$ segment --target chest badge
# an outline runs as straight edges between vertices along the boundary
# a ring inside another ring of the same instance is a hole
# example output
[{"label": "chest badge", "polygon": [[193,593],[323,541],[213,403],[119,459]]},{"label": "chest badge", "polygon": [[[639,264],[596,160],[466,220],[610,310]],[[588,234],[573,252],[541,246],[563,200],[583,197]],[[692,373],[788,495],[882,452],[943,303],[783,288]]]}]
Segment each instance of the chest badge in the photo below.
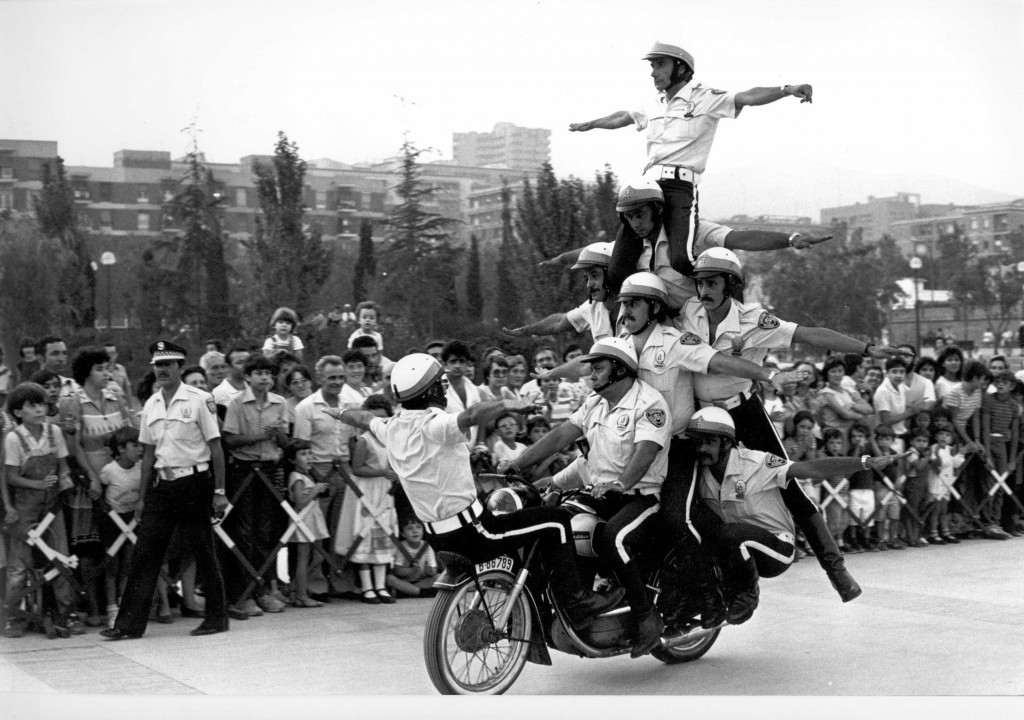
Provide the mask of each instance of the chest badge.
[{"label": "chest badge", "polygon": [[618,418],[616,424],[618,429],[623,429],[629,426],[629,416],[626,414],[621,414]]},{"label": "chest badge", "polygon": [[192,408],[186,407],[181,409],[181,414],[182,418],[187,419],[191,418],[192,414],[191,409]]},{"label": "chest badge", "polygon": [[654,362],[655,366],[660,368],[665,366],[666,357],[666,353],[663,349],[659,349],[655,355]]},{"label": "chest badge", "polygon": [[738,500],[744,500],[746,496],[746,482],[743,480],[738,480],[735,484],[735,495]]}]

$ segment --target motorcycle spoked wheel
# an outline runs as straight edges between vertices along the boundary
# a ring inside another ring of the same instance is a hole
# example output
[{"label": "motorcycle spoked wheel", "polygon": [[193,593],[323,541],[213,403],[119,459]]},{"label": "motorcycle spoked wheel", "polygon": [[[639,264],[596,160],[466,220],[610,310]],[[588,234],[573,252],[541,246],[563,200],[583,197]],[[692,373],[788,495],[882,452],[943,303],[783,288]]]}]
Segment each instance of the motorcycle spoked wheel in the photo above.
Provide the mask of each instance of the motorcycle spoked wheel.
[{"label": "motorcycle spoked wheel", "polygon": [[486,572],[479,576],[483,598],[472,581],[452,590],[441,590],[436,597],[428,618],[424,636],[424,652],[428,674],[436,689],[443,694],[492,695],[505,693],[514,683],[525,665],[528,646],[525,639],[530,637],[533,621],[525,591],[517,597],[504,634],[493,628],[490,618],[499,616],[507,604],[514,580],[511,575],[501,572]]},{"label": "motorcycle spoked wheel", "polygon": [[[676,664],[695,661],[708,652],[717,639],[721,631],[720,627],[708,630],[699,628],[693,632],[693,636],[684,643],[673,647],[666,648],[658,646],[652,649],[651,656],[666,664]],[[662,581],[662,575],[659,570],[650,581],[650,586],[659,587]]]}]

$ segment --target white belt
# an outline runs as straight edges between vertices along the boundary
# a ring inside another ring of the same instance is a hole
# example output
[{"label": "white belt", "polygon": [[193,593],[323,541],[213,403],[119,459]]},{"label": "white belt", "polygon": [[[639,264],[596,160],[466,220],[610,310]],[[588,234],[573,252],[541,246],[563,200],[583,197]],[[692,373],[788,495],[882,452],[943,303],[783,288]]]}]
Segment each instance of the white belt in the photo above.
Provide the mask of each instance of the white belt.
[{"label": "white belt", "polygon": [[466,526],[472,525],[482,514],[483,510],[483,506],[479,500],[475,500],[472,504],[452,517],[431,523],[424,523],[425,528],[429,534],[438,535],[454,531]]},{"label": "white belt", "polygon": [[671,179],[689,182],[696,186],[699,182],[701,178],[701,174],[680,166],[655,164],[643,173],[643,177],[650,179]]},{"label": "white belt", "polygon": [[712,406],[720,407],[729,410],[737,408],[749,399],[751,393],[745,391],[724,399],[718,399],[711,401],[697,400],[700,404],[701,408]]},{"label": "white belt", "polygon": [[161,480],[170,481],[193,475],[194,474],[204,472],[209,469],[209,463],[204,462],[194,466],[177,468],[165,467],[156,469],[159,475]]},{"label": "white belt", "polygon": [[624,494],[629,495],[638,495],[640,496],[657,495],[660,493],[661,487],[647,487],[636,490],[631,490]]}]

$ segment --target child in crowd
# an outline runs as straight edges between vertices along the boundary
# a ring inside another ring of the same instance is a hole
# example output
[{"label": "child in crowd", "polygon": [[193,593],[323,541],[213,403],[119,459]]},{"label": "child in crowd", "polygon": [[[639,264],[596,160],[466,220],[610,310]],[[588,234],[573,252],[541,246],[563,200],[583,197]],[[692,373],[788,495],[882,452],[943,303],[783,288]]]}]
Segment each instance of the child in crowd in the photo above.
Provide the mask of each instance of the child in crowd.
[{"label": "child in crowd", "polygon": [[[100,479],[104,489],[105,504],[109,511],[116,514],[125,525],[131,525],[138,504],[141,481],[141,460],[143,449],[138,441],[139,433],[134,427],[128,426],[116,430],[108,442],[113,460],[101,468]],[[132,557],[133,543],[126,538],[115,556],[107,555],[105,559],[105,580],[107,604],[107,626],[113,628]],[[104,516],[100,525],[103,546],[108,548],[120,537],[122,530],[110,516]]]},{"label": "child in crowd", "polygon": [[59,403],[61,388],[61,383],[60,376],[56,373],[48,369],[42,369],[33,374],[31,378],[31,382],[38,385],[44,390],[47,409],[47,418],[54,418],[60,414]]},{"label": "child in crowd", "polygon": [[433,549],[423,540],[424,529],[422,523],[414,515],[404,519],[401,525],[400,549],[396,552],[394,565],[387,577],[388,586],[395,590],[398,597],[433,597],[436,593],[433,586],[438,574],[437,563]]},{"label": "child in crowd", "polygon": [[[54,550],[67,556],[68,548],[66,529],[60,494],[74,488],[66,460],[69,454],[61,429],[47,418],[48,407],[45,390],[36,383],[24,383],[15,387],[8,396],[7,409],[18,425],[4,438],[4,481],[2,485],[4,507],[8,509],[8,542],[5,637],[23,637],[26,624],[17,614],[28,573],[34,566],[33,549],[27,542],[29,530],[51,513],[55,516],[42,538]],[[81,622],[73,612],[74,592],[66,574],[58,573],[49,583],[57,606],[49,610],[43,624],[49,638],[56,637],[54,626],[61,626],[70,634],[81,634],[85,631]]]},{"label": "child in crowd", "polygon": [[312,544],[329,538],[327,523],[317,498],[330,492],[328,484],[314,482],[310,474],[312,453],[309,441],[293,438],[285,449],[285,467],[290,470],[287,477],[289,499],[311,536],[299,528],[292,537],[296,553],[292,605],[298,608],[318,608],[323,604],[311,598],[308,592],[308,578],[312,557]]},{"label": "child in crowd", "polygon": [[928,479],[929,519],[929,543],[934,538],[942,543],[955,544],[961,542],[950,533],[948,511],[948,505],[953,485],[956,480],[956,471],[965,463],[965,457],[952,447],[953,431],[950,425],[944,423],[937,426],[934,443],[931,448],[930,455],[933,470]]},{"label": "child in crowd", "polygon": [[[845,542],[846,532],[850,525],[849,514],[844,504],[848,507],[850,502],[849,479],[840,476],[822,481],[820,497],[828,528],[839,547],[849,549],[849,545]],[[822,432],[823,440],[822,455],[826,457],[843,457],[843,432],[836,428],[827,428]],[[854,454],[855,440],[863,441],[866,436],[866,429],[859,425],[854,425],[850,431],[850,454]],[[861,438],[855,437],[855,431],[861,434]],[[860,454],[864,454],[863,446]]]},{"label": "child in crowd", "polygon": [[[903,462],[906,470],[906,478],[903,484],[902,492],[906,501],[903,511],[903,520],[902,524],[907,543],[912,546],[919,546],[918,541],[926,529],[923,524],[926,512],[929,482],[932,471],[932,464],[929,449],[930,436],[927,430],[917,428],[910,436],[910,447],[909,454]],[[930,537],[926,542],[930,544],[943,544],[941,540],[934,542]]]},{"label": "child in crowd", "polygon": [[[1010,471],[1005,481],[1008,486],[1013,487],[1017,467],[1011,467],[1011,463],[1015,463],[1019,442],[1021,408],[1011,396],[1016,378],[1007,370],[995,373],[993,380],[994,391],[983,395],[981,411],[982,439],[988,458],[988,464],[1000,475]],[[1005,497],[1005,491],[999,487],[991,497],[989,515],[997,529],[1008,537],[1016,534],[1013,521],[1014,504],[1012,499]],[[984,485],[990,492],[996,481],[990,475]],[[992,359],[990,367],[995,363],[996,358]]]},{"label": "child in crowd", "polygon": [[[335,543],[335,552],[357,565],[363,602],[369,604],[391,604],[395,601],[386,588],[386,573],[394,558],[394,539],[397,535],[397,519],[391,489],[398,481],[398,477],[388,463],[387,450],[372,432],[367,431],[353,439],[351,447],[351,468],[355,487],[346,487]],[[368,397],[361,408],[381,418],[393,416],[392,405],[381,394]]]},{"label": "child in crowd", "polygon": [[[574,450],[566,450],[553,454],[533,467],[529,477],[532,482],[542,478],[552,476],[559,472],[569,465],[578,453]],[[526,424],[526,430],[525,445],[531,445],[537,442],[551,431],[551,426],[547,419],[539,414],[528,417]]]},{"label": "child in crowd", "polygon": [[[887,549],[898,542],[901,512],[901,507],[896,492],[903,493],[906,476],[905,469],[901,467],[901,463],[895,463],[880,471],[873,472],[875,503],[875,510],[877,534],[867,549],[874,551]],[[891,425],[878,425],[875,432],[876,456],[894,455],[898,453],[896,448],[897,438]],[[908,544],[917,547],[927,545],[918,537],[912,541],[908,538]]]},{"label": "child in crowd", "polygon": [[364,336],[371,337],[375,342],[380,353],[384,354],[384,345],[382,336],[379,331],[380,309],[376,303],[371,301],[363,301],[357,305],[356,312],[358,327],[350,336],[348,342],[348,347],[353,349],[353,341],[358,337]]},{"label": "child in crowd", "polygon": [[500,462],[514,460],[526,450],[526,446],[516,441],[520,430],[519,422],[513,413],[505,413],[498,417],[495,423],[495,431],[492,436],[492,445],[491,450],[493,467],[497,467]]},{"label": "child in crowd", "polygon": [[[860,470],[851,474],[849,478],[849,505],[851,514],[856,521],[849,529],[848,534],[850,539],[849,546],[850,551],[855,553],[877,548],[871,541],[871,534],[875,525],[876,495],[874,485],[875,479],[872,470]],[[850,456],[861,457],[865,455],[876,456],[880,454],[877,446],[869,441],[866,427],[862,437],[853,438],[855,425],[851,429]]]},{"label": "child in crowd", "polygon": [[16,364],[19,379],[23,382],[27,381],[43,367],[40,358],[36,355],[35,340],[28,337],[23,337],[19,344],[20,357]]},{"label": "child in crowd", "polygon": [[275,311],[270,321],[270,326],[275,333],[267,338],[264,343],[262,349],[263,354],[269,356],[276,356],[284,352],[288,352],[295,356],[301,362],[303,357],[304,345],[301,340],[294,332],[298,325],[298,316],[291,308],[281,307]]}]

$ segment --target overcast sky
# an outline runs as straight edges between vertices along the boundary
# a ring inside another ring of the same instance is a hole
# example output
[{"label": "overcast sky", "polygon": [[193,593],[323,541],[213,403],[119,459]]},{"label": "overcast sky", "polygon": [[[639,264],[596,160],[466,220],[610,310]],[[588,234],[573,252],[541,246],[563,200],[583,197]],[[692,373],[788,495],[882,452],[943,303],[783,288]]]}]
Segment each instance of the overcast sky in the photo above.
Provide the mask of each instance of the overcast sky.
[{"label": "overcast sky", "polygon": [[648,64],[640,59],[655,39],[681,44],[696,57],[697,81],[733,92],[760,85],[813,83],[816,102],[805,106],[790,98],[771,106],[747,109],[739,120],[721,123],[708,168],[719,186],[729,171],[755,164],[796,167],[816,161],[858,171],[935,173],[1016,196],[1024,196],[1024,80],[1024,2],[1020,0],[666,0],[642,3],[605,0],[351,2],[347,0],[0,0],[0,68],[4,69],[0,107],[0,137],[55,140],[68,164],[110,166],[114,152],[123,148],[165,150],[180,156],[189,144],[181,129],[197,118],[200,145],[211,161],[234,162],[246,154],[271,153],[277,130],[284,129],[306,159],[329,157],[346,162],[368,161],[395,154],[407,129],[413,140],[450,158],[452,131],[487,131],[498,121],[551,129],[555,172],[588,177],[607,161],[622,176],[640,171],[644,155],[643,136],[632,129],[569,134],[567,124],[638,106],[653,94]]}]

